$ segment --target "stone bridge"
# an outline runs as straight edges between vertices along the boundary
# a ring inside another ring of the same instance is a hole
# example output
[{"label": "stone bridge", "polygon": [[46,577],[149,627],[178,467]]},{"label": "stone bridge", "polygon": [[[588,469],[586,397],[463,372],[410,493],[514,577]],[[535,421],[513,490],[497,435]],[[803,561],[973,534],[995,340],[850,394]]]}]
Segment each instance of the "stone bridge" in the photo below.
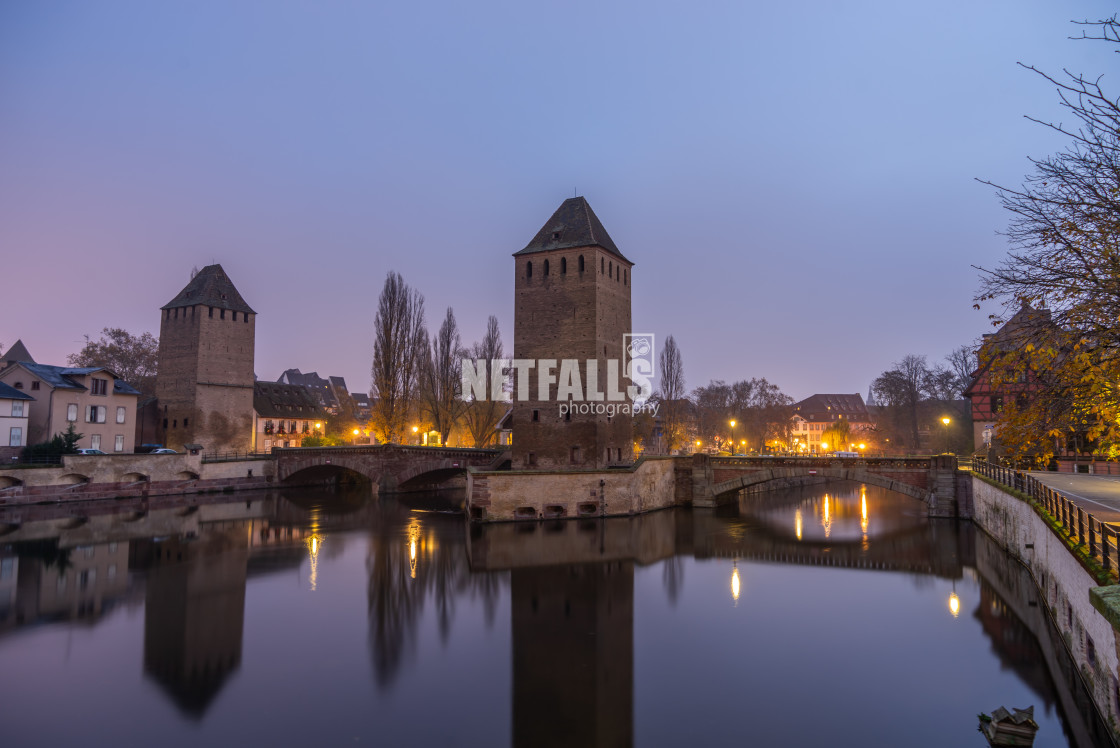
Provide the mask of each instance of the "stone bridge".
[{"label": "stone bridge", "polygon": [[958,472],[955,455],[909,458],[843,458],[711,457],[707,455],[694,455],[691,459],[691,492],[693,506],[712,507],[735,500],[741,491],[767,483],[780,482],[795,485],[822,480],[850,480],[878,486],[910,496],[927,504],[929,517],[971,517],[971,504],[966,488],[960,488],[968,474]]},{"label": "stone bridge", "polygon": [[407,490],[434,486],[466,473],[469,467],[493,470],[509,457],[500,449],[467,449],[413,446],[388,445],[318,448],[276,448],[271,452],[276,462],[276,473],[278,481],[295,483],[329,479],[347,473],[356,474],[370,481],[381,491]]}]

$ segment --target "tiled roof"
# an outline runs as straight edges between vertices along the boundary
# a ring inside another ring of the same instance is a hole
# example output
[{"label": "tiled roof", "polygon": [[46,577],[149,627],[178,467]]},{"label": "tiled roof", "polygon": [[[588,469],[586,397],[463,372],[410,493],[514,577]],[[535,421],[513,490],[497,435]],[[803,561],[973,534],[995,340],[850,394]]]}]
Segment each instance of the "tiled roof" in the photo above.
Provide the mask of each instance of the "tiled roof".
[{"label": "tiled roof", "polygon": [[343,377],[334,376],[330,376],[329,380],[331,387],[342,390],[348,392],[347,387],[345,381]]},{"label": "tiled roof", "polygon": [[0,362],[14,363],[17,362],[35,362],[20,338],[0,357]]},{"label": "tiled roof", "polygon": [[866,420],[869,416],[869,411],[860,394],[815,394],[794,405],[794,413],[809,421],[820,420],[832,420],[832,415],[842,415],[852,420]]},{"label": "tiled roof", "polygon": [[165,309],[202,305],[255,314],[255,312],[244,300],[224,271],[220,264],[207,266],[200,270],[174,299],[160,309]]},{"label": "tiled roof", "polygon": [[285,419],[307,419],[324,418],[328,414],[316,402],[313,391],[304,386],[258,381],[254,386],[254,408],[259,417]]},{"label": "tiled roof", "polygon": [[621,253],[583,196],[566,199],[562,204],[534,237],[527,246],[513,255],[516,256],[560,249],[590,246],[598,246],[624,260],[629,262]]},{"label": "tiled roof", "polygon": [[0,382],[0,399],[19,400],[34,400],[35,398],[13,387],[2,382]]},{"label": "tiled roof", "polygon": [[87,387],[74,379],[74,377],[84,377],[100,372],[105,372],[114,379],[114,394],[133,395],[141,395],[139,391],[133,388],[110,369],[101,366],[89,367],[65,367],[27,362],[22,362],[18,364],[53,388],[86,391]]},{"label": "tiled roof", "polygon": [[123,380],[119,379],[114,379],[114,394],[133,395],[141,395],[141,392],[133,387]]}]

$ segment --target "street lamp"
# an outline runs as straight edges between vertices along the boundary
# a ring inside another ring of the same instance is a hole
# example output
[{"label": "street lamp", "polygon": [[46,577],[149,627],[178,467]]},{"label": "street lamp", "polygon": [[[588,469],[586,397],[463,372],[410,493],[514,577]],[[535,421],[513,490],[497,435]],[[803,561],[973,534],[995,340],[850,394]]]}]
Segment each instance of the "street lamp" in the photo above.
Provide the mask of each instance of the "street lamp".
[{"label": "street lamp", "polygon": [[951,417],[945,416],[940,419],[944,426],[943,432],[944,444],[944,451],[947,452],[949,451],[949,443],[948,428],[951,422]]},{"label": "street lamp", "polygon": [[701,447],[701,440],[697,440],[696,443],[697,452],[699,452]]},{"label": "street lamp", "polygon": [[413,426],[412,429],[414,436],[417,440],[417,445],[419,445],[418,428],[418,426]]},{"label": "street lamp", "polygon": [[730,420],[731,434],[731,439],[732,453],[734,449],[735,436],[735,432],[736,420]]}]

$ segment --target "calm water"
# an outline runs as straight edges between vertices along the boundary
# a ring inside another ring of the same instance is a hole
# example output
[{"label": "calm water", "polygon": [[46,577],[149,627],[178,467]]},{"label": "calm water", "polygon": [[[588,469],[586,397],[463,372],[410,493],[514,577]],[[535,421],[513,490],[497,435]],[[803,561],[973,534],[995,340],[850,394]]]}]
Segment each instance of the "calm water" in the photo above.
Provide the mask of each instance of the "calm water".
[{"label": "calm water", "polygon": [[1035,706],[1039,746],[1100,745],[1106,732],[1088,703],[1025,573],[970,524],[926,520],[914,500],[857,483],[747,497],[726,511],[668,511],[631,519],[468,527],[441,497],[417,496],[404,501],[303,490],[139,507],[120,503],[85,507],[88,517],[72,519],[73,508],[0,509],[0,740],[5,745],[433,745],[522,746],[834,745],[983,746],[975,714],[1001,706]]}]

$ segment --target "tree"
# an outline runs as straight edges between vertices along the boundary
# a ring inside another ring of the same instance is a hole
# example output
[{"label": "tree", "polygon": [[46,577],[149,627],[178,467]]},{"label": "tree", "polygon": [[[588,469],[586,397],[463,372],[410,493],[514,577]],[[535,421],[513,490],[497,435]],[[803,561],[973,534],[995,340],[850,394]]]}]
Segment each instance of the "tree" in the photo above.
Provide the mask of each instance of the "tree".
[{"label": "tree", "polygon": [[[471,436],[474,446],[479,448],[487,446],[494,440],[497,425],[508,405],[498,397],[498,393],[491,392],[490,397],[485,400],[476,400],[465,404],[463,417],[468,431]],[[488,387],[492,380],[493,362],[503,358],[503,348],[497,318],[492,315],[488,318],[487,330],[482,341],[474,343],[470,351],[470,356],[477,361],[485,361]]]},{"label": "tree", "polygon": [[682,446],[685,437],[684,426],[684,417],[689,406],[685,401],[686,395],[682,354],[673,336],[668,335],[659,357],[660,376],[659,389],[660,409],[662,425],[662,431],[667,449],[671,453]]},{"label": "tree", "polygon": [[409,287],[398,273],[390,271],[383,286],[374,323],[375,332],[371,395],[373,403],[371,421],[378,439],[384,442],[399,443],[404,439],[409,417],[414,414],[422,358],[427,354],[427,338],[424,326],[424,297]]},{"label": "tree", "polygon": [[[1082,440],[1103,448],[1120,442],[1120,305],[1120,100],[1100,86],[1102,78],[1089,78],[1066,71],[1059,77],[1022,65],[1056,87],[1060,104],[1072,117],[1070,124],[1030,119],[1068,138],[1066,149],[1042,159],[1030,158],[1033,170],[1018,188],[989,183],[1011,216],[1006,235],[1011,246],[1006,259],[992,269],[978,268],[982,281],[977,301],[998,300],[1005,312],[991,316],[996,327],[1025,305],[1047,310],[1058,335],[1043,327],[1023,331],[1024,345],[1014,352],[1007,345],[985,362],[992,372],[1018,379],[1029,371],[1040,380],[1039,398],[1010,407],[1001,414],[997,428],[1000,440],[1016,451],[1031,451],[1044,457],[1053,452],[1057,439]],[[1120,46],[1120,24],[1115,16],[1096,22],[1080,22],[1081,38]]]},{"label": "tree", "polygon": [[977,361],[975,347],[968,345],[961,345],[946,356],[946,362],[956,381],[958,388],[957,396],[961,397],[971,382],[973,375],[977,369]]},{"label": "tree", "polygon": [[441,444],[446,444],[452,429],[462,415],[465,405],[461,397],[461,381],[462,359],[465,354],[452,308],[448,307],[444,320],[435,339],[431,342],[430,351],[426,357],[422,371],[422,384],[421,397],[426,416],[434,429],[440,433]]},{"label": "tree", "polygon": [[894,364],[894,368],[883,373],[872,382],[872,390],[878,402],[885,407],[894,423],[902,432],[911,448],[917,448],[920,442],[919,425],[919,412],[921,403],[930,386],[931,372],[924,356],[909,354]]},{"label": "tree", "polygon": [[158,357],[158,339],[146,332],[134,337],[124,329],[107,327],[102,330],[100,339],[94,341],[87,335],[85,344],[80,351],[67,357],[68,364],[75,367],[90,367],[101,366],[109,369],[120,378],[145,394],[154,394]]}]

